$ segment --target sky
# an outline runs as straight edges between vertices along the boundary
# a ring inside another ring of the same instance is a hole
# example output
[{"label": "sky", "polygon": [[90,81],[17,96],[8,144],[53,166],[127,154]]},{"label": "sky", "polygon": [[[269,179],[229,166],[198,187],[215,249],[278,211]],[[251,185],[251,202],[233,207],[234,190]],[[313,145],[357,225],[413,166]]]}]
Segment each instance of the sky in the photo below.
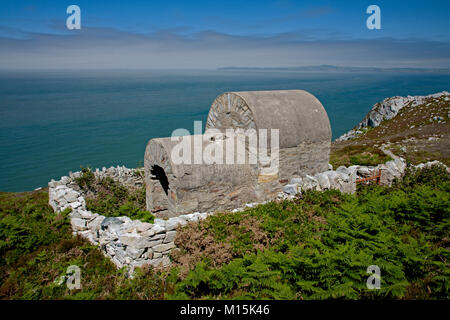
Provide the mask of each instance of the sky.
[{"label": "sky", "polygon": [[[417,0],[401,1],[322,1],[266,0],[252,1],[206,1],[106,0],[1,0],[0,5],[0,69],[211,69],[230,66],[247,67],[282,67],[320,65],[435,68],[450,68],[450,20],[448,16],[450,1]],[[68,5],[78,5],[81,10],[81,30],[68,30],[66,26]],[[381,30],[369,30],[366,25],[368,5],[379,5],[381,12]]]}]

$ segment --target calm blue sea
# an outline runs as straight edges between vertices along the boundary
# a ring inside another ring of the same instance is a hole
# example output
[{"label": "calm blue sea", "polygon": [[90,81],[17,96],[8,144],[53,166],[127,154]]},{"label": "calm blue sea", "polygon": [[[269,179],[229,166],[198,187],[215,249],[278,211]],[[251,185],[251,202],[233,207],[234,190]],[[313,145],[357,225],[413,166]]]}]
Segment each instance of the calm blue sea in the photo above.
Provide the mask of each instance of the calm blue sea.
[{"label": "calm blue sea", "polygon": [[133,167],[142,164],[146,143],[150,138],[168,136],[177,128],[186,128],[193,131],[193,120],[202,120],[204,124],[210,105],[218,94],[228,91],[285,89],[305,89],[317,96],[327,110],[331,123],[334,138],[349,130],[362,119],[374,103],[395,95],[423,95],[450,89],[450,75],[422,74],[380,74],[342,73],[338,74],[252,71],[133,71],[71,72],[0,72],[0,191],[24,191],[47,185],[48,181],[89,165],[95,167],[123,165]]}]

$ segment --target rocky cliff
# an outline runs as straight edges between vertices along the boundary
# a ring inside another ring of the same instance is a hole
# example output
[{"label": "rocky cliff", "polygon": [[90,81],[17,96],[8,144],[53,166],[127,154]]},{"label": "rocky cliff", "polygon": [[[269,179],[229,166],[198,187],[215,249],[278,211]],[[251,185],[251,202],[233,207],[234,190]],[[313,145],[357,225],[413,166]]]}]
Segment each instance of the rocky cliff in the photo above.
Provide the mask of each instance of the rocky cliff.
[{"label": "rocky cliff", "polygon": [[446,101],[450,100],[450,93],[444,90],[443,92],[432,94],[425,96],[409,96],[405,97],[397,96],[387,98],[373,106],[371,110],[357,126],[337,139],[335,141],[345,141],[354,138],[363,133],[362,129],[370,127],[374,128],[379,126],[384,120],[389,120],[393,118],[404,108],[414,108],[432,100],[439,100],[442,96]]},{"label": "rocky cliff", "polygon": [[344,165],[357,164],[350,161],[372,160],[373,164],[383,162],[383,153],[380,148],[381,145],[386,145],[397,155],[406,159],[408,163],[417,164],[434,160],[438,160],[450,166],[450,128],[449,124],[450,106],[450,94],[445,91],[439,93],[423,96],[394,97],[385,99],[381,102],[374,105],[372,109],[358,125],[332,143],[331,164],[336,165]]}]

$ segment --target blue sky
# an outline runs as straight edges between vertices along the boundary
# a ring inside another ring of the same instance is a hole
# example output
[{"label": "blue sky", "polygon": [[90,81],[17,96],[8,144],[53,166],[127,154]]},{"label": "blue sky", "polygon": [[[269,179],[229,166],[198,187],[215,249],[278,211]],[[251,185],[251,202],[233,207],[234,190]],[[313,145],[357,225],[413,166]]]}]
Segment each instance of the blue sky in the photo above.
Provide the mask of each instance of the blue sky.
[{"label": "blue sky", "polygon": [[[0,68],[38,69],[43,68],[212,68],[227,66],[245,66],[280,67],[322,64],[357,66],[414,67],[450,67],[450,23],[448,17],[450,10],[450,1],[297,1],[289,0],[267,1],[157,1],[131,0],[127,1],[43,0],[2,0],[0,7]],[[81,7],[82,29],[78,31],[65,29],[66,9],[71,3]],[[381,30],[369,30],[366,26],[366,7],[376,3],[381,9]]]}]

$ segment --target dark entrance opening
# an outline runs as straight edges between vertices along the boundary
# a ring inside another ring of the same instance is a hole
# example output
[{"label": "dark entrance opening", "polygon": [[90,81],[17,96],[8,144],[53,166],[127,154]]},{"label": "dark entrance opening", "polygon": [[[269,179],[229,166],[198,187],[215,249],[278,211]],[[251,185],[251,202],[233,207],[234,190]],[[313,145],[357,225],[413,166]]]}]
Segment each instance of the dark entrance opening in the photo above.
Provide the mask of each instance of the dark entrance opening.
[{"label": "dark entrance opening", "polygon": [[160,183],[166,195],[168,195],[169,184],[168,179],[165,173],[164,169],[159,166],[155,165],[153,165],[151,169],[151,173],[154,177],[151,178],[154,180],[159,180]]}]

